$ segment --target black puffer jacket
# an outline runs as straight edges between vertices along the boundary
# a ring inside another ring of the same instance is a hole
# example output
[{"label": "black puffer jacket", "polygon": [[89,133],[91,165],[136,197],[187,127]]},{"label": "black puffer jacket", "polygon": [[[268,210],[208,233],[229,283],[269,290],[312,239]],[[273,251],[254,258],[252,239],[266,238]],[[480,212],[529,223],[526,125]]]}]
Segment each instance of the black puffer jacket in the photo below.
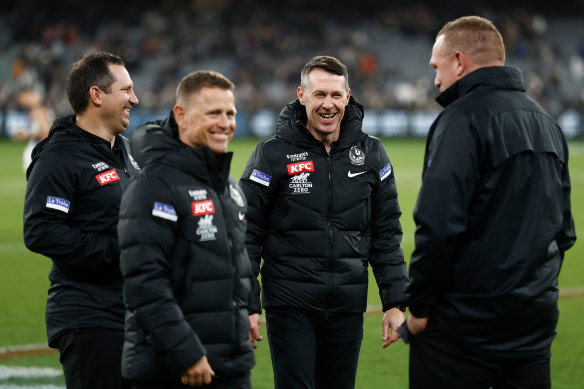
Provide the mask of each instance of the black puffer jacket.
[{"label": "black puffer jacket", "polygon": [[123,195],[118,229],[121,248],[121,266],[124,279],[124,296],[127,310],[125,341],[122,360],[123,376],[135,382],[167,384],[180,384],[180,373],[206,355],[218,378],[249,371],[255,362],[249,334],[248,302],[251,289],[251,268],[245,246],[245,199],[241,190],[228,174],[232,153],[216,155],[206,147],[190,148],[178,140],[178,129],[172,113],[166,120],[148,123],[138,128],[132,136],[132,148],[143,167],[141,174],[132,181]]},{"label": "black puffer jacket", "polygon": [[33,161],[27,172],[28,183],[25,197],[24,214],[24,242],[29,249],[52,259],[53,263],[49,277],[51,283],[46,308],[46,323],[49,345],[57,347],[57,340],[61,334],[74,328],[100,327],[123,330],[124,308],[122,298],[122,279],[119,267],[119,251],[116,227],[118,221],[119,205],[123,190],[132,175],[136,174],[138,167],[131,157],[127,139],[120,135],[116,137],[113,149],[108,141],[83,130],[75,125],[75,116],[69,116],[55,121],[47,138],[38,144],[33,151]]},{"label": "black puffer jacket", "polygon": [[[336,312],[365,312],[367,303],[368,263],[372,266],[379,287],[383,309],[401,305],[408,280],[401,244],[400,211],[392,166],[381,141],[362,132],[363,107],[352,97],[341,124],[340,139],[332,145],[329,156],[322,142],[317,141],[306,128],[306,109],[297,100],[284,108],[278,120],[277,135],[258,144],[248,162],[240,182],[248,200],[248,250],[256,276],[259,272],[262,256],[264,261],[262,268],[263,304],[266,309],[274,307],[292,307],[309,310]],[[252,312],[260,312],[259,285],[256,280]]]},{"label": "black puffer jacket", "polygon": [[455,83],[438,97],[438,102],[445,107],[431,127],[427,143],[422,185],[414,214],[417,225],[415,250],[410,267],[409,307],[412,313],[419,317],[428,317],[453,339],[483,354],[505,357],[518,357],[544,352],[554,338],[557,319],[558,276],[565,251],[575,243],[575,234],[570,204],[570,180],[568,170],[568,149],[560,128],[541,107],[526,95],[521,73],[516,69],[508,67],[490,67],[476,70]]}]

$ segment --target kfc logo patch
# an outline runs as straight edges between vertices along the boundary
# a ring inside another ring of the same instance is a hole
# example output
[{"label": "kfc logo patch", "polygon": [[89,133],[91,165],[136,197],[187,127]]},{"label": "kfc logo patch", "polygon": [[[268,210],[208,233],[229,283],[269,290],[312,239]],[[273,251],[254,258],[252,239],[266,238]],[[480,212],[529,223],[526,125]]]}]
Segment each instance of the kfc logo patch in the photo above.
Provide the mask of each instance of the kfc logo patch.
[{"label": "kfc logo patch", "polygon": [[110,170],[102,173],[95,176],[95,177],[101,186],[108,184],[112,182],[117,181],[120,179],[115,169]]},{"label": "kfc logo patch", "polygon": [[304,162],[300,162],[292,164],[288,164],[287,167],[289,175],[294,175],[306,172],[314,172],[314,168],[313,161],[306,161]]},{"label": "kfc logo patch", "polygon": [[215,212],[214,204],[212,200],[205,200],[203,201],[196,201],[191,203],[192,211],[194,216],[200,216],[210,214],[214,214]]}]

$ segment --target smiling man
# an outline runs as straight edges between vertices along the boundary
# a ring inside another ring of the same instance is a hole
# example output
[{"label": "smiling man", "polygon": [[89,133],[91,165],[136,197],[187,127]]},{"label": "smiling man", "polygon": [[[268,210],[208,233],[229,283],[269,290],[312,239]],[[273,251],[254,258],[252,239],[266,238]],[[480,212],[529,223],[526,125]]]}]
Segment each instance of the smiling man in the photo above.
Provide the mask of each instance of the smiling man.
[{"label": "smiling man", "polygon": [[102,52],[87,55],[74,64],[68,79],[67,94],[75,114],[55,121],[47,138],[38,144],[33,151],[31,164],[27,172],[28,181],[24,210],[24,240],[29,249],[51,258],[53,263],[49,278],[51,283],[46,309],[46,322],[49,346],[59,349],[68,388],[116,388],[125,387],[120,374],[120,362],[123,337],[124,309],[122,295],[122,279],[119,267],[119,250],[116,230],[120,200],[124,188],[132,175],[136,174],[138,167],[129,152],[129,142],[121,135],[129,124],[130,109],[139,102],[133,90],[133,83],[120,57]]},{"label": "smiling man", "polygon": [[246,206],[244,195],[229,174],[232,153],[225,153],[236,129],[233,84],[221,74],[210,71],[197,71],[184,77],[177,88],[175,107],[167,118],[140,126],[132,135],[132,148],[143,169],[138,177],[130,183],[122,199],[119,227],[124,293],[127,310],[125,341],[122,366],[123,375],[132,382],[134,388],[179,388],[185,385],[235,389],[251,388],[250,371],[255,362],[250,336],[259,341],[259,331],[250,335],[250,320],[247,309],[251,291],[251,267],[245,246]]},{"label": "smiling man", "polygon": [[[382,323],[382,346],[386,347],[397,339],[396,330],[404,320],[401,308],[407,283],[406,266],[400,244],[402,235],[399,219],[401,214],[392,166],[381,141],[362,132],[363,106],[351,96],[346,67],[335,57],[319,56],[310,60],[301,71],[301,84],[297,91],[298,99],[286,106],[279,116],[276,135],[258,144],[248,162],[240,182],[248,200],[248,222],[247,245],[255,276],[259,274],[262,257],[263,306],[266,310],[267,328],[276,388],[353,388],[363,332],[363,314],[367,304],[368,264],[372,264],[385,314]],[[261,310],[259,282],[254,278],[254,292],[251,309],[255,319],[251,321],[254,332],[259,327]]]}]

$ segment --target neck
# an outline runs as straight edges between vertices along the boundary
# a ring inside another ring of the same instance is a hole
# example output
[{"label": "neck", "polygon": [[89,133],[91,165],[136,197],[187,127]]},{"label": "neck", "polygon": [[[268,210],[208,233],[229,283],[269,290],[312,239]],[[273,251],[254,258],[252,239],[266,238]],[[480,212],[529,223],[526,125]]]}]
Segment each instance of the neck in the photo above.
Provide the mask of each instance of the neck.
[{"label": "neck", "polygon": [[314,138],[323,143],[324,146],[327,153],[330,153],[331,148],[332,144],[338,140],[339,138],[339,131],[336,131],[332,133],[323,133],[311,128],[307,127],[307,128]]},{"label": "neck", "polygon": [[77,116],[75,124],[80,128],[84,130],[109,142],[110,142],[111,148],[113,148],[115,140],[116,135],[109,129],[105,127],[103,122],[100,120],[91,116],[82,114]]}]

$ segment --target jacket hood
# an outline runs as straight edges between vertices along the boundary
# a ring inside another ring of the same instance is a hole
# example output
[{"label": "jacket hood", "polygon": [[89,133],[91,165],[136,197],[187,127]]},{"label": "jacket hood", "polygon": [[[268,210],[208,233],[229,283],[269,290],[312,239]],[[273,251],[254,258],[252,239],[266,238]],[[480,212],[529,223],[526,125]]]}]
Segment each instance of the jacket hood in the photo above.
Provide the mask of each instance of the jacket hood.
[{"label": "jacket hood", "polygon": [[[315,139],[305,126],[308,120],[305,106],[300,103],[298,98],[285,106],[280,113],[277,119],[276,128],[278,136],[286,140],[293,142],[298,142],[302,140],[312,143],[316,142],[321,143]],[[345,110],[344,116],[341,122],[341,129],[339,141],[340,145],[351,144],[362,137],[368,136],[362,132],[362,126],[364,115],[364,109],[362,105],[358,100],[351,96]]]},{"label": "jacket hood", "polygon": [[471,91],[476,87],[483,85],[491,86],[500,89],[513,89],[525,92],[526,89],[520,69],[504,66],[497,66],[491,67],[480,68],[472,72],[460,79],[439,95],[437,96],[436,100],[442,107],[446,107],[459,98],[465,95]]},{"label": "jacket hood", "polygon": [[76,119],[75,115],[71,115],[62,118],[56,119],[51,126],[48,136],[35,146],[31,154],[32,161],[27,170],[26,175],[27,179],[29,175],[40,156],[46,148],[49,142],[53,142],[62,135],[74,135],[79,137],[81,141],[81,134],[73,130],[78,127],[75,125]]},{"label": "jacket hood", "polygon": [[163,164],[168,165],[204,181],[208,182],[219,180],[221,185],[228,178],[232,152],[216,154],[205,146],[192,148],[181,142],[178,136],[178,127],[174,118],[174,114],[172,112],[163,120],[157,120],[149,122],[137,128],[133,133],[131,139],[132,154],[137,163],[143,168],[155,164]]}]

